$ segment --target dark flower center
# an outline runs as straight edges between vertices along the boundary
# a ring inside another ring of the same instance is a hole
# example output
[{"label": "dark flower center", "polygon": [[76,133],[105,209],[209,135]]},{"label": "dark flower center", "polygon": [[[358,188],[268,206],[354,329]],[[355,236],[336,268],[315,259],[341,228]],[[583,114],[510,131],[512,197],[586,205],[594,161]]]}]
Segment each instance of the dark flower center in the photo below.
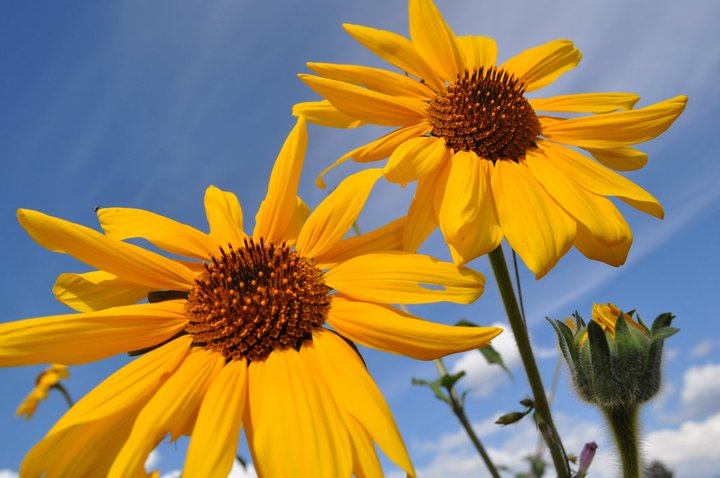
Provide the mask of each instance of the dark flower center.
[{"label": "dark flower center", "polygon": [[431,135],[445,138],[447,146],[455,150],[473,151],[481,157],[495,161],[502,159],[509,159],[517,162],[534,143],[535,139],[541,132],[541,126],[533,109],[523,95],[525,86],[510,73],[491,67],[486,69],[467,71],[430,102],[429,119],[433,129]]},{"label": "dark flower center", "polygon": [[196,286],[189,292],[186,312],[190,320],[186,330],[195,337],[193,343],[219,352],[229,359],[264,360],[274,349],[299,348],[304,340],[311,340],[313,330],[323,326],[329,302],[327,295],[331,289],[324,284],[322,272],[312,260],[301,256],[284,244],[277,245],[245,239],[244,248],[224,250],[206,266],[206,270],[196,280]]}]

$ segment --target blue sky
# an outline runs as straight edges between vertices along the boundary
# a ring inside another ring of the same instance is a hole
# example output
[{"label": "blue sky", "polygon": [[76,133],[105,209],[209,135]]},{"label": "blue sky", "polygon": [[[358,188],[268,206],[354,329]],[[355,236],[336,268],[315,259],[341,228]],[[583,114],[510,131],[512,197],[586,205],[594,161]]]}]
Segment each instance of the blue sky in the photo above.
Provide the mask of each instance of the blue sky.
[{"label": "blue sky", "polygon": [[[6,299],[2,321],[67,312],[50,294],[58,273],[86,271],[81,263],[38,247],[16,223],[16,208],[30,208],[95,227],[95,206],[142,207],[204,229],[202,194],[210,183],[235,192],[251,218],[264,194],[271,165],[294,121],[289,112],[295,102],[316,98],[296,77],[307,60],[382,65],[343,31],[340,23],[349,22],[407,33],[406,1],[308,2],[190,1],[191,2],[3,2],[0,12],[0,174],[0,220],[6,265],[0,280]],[[562,318],[577,310],[588,316],[593,302],[611,301],[626,309],[637,309],[647,321],[664,311],[674,311],[681,332],[668,343],[665,386],[661,397],[644,411],[648,458],[661,458],[681,476],[717,476],[720,433],[720,325],[712,299],[718,291],[715,271],[720,267],[720,167],[715,145],[720,107],[720,35],[715,24],[720,15],[720,3],[710,0],[687,2],[623,2],[438,0],[437,4],[456,33],[492,36],[498,41],[500,60],[553,38],[571,38],[584,54],[580,66],[540,93],[549,95],[595,91],[626,91],[640,94],[640,107],[683,93],[691,97],[686,112],[664,136],[639,147],[651,155],[647,167],[626,175],[653,193],[664,205],[667,219],[660,221],[620,206],[636,237],[626,266],[617,269],[587,260],[572,251],[540,282],[520,265],[527,314],[545,380],[549,383],[556,363],[555,340],[544,317]],[[461,475],[481,468],[448,411],[426,390],[410,387],[410,377],[434,378],[434,365],[363,350],[368,366],[388,400],[421,476]],[[521,468],[519,457],[535,448],[535,439],[529,426],[501,429],[491,424],[497,416],[515,408],[529,391],[508,336],[496,342],[514,371],[514,382],[483,363],[477,351],[447,359],[448,367],[469,372],[462,384],[475,390],[468,400],[468,412],[497,462]],[[14,416],[14,410],[32,386],[40,366],[0,370],[0,470],[17,471],[22,457],[64,411],[61,398],[52,394],[30,422]],[[560,427],[572,452],[593,439],[601,445],[594,476],[613,476],[608,440],[595,412],[574,398],[563,368],[555,404]],[[317,173],[346,151],[377,136],[379,129],[335,130],[311,127],[309,148],[299,194],[313,206],[327,194],[312,184]],[[485,257],[470,265],[488,275],[487,291],[473,306],[421,305],[411,310],[419,316],[452,324],[462,317],[488,326],[505,319]],[[413,190],[382,184],[375,188],[360,223],[365,230],[403,214]],[[78,398],[127,359],[120,357],[71,369],[70,391]],[[183,442],[161,447],[155,461],[163,474],[182,467]],[[450,257],[435,234],[422,250],[446,260]],[[326,179],[331,187],[356,168],[349,166],[332,172]]]}]

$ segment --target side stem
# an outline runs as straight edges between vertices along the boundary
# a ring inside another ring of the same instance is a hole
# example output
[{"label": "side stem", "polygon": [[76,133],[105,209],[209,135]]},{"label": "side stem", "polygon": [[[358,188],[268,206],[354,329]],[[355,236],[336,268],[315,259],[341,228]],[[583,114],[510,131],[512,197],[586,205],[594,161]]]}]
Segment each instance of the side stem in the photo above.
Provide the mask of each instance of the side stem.
[{"label": "side stem", "polygon": [[536,361],[533,354],[527,329],[517,302],[501,244],[488,255],[505,308],[533,394],[538,427],[550,451],[555,468],[559,478],[570,478],[571,474],[563,445],[553,422],[548,401]]},{"label": "side stem", "polygon": [[[486,451],[479,438],[475,433],[465,413],[463,405],[454,388],[449,386],[448,391],[451,409],[461,423],[468,436],[483,460],[486,466],[493,478],[501,478],[500,474]],[[443,377],[449,375],[442,359],[436,359],[434,362],[440,376]]]},{"label": "side stem", "polygon": [[639,446],[638,415],[638,405],[628,405],[603,409],[603,413],[607,421],[613,437],[617,450],[618,459],[620,459],[624,478],[640,478],[641,472]]}]

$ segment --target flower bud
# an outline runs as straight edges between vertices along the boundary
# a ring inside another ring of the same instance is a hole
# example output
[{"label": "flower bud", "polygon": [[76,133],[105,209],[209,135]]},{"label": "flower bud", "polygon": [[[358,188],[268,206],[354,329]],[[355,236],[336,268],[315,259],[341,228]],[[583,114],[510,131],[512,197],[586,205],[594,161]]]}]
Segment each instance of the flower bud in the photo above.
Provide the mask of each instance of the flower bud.
[{"label": "flower bud", "polygon": [[674,316],[668,313],[658,316],[649,330],[637,314],[621,312],[614,304],[593,304],[592,319],[587,325],[579,314],[574,314],[575,322],[571,327],[564,321],[550,320],[558,336],[560,348],[570,369],[576,391],[581,398],[604,408],[643,403],[655,395],[659,389],[661,381],[661,359],[664,340],[679,330],[670,326]]}]

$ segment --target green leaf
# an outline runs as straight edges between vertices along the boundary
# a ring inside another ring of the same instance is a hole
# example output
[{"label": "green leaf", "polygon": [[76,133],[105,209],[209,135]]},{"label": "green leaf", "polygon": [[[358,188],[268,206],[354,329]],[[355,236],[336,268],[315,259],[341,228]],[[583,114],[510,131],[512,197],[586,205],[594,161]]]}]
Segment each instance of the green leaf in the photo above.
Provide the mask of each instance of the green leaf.
[{"label": "green leaf", "polygon": [[416,385],[425,386],[429,387],[434,393],[435,397],[443,401],[449,405],[451,404],[450,398],[446,395],[441,387],[441,379],[438,379],[431,382],[422,379],[418,379],[413,377],[411,381],[412,385]]},{"label": "green leaf", "polygon": [[500,353],[489,344],[478,349],[483,356],[489,364],[497,364],[508,374],[510,378],[514,380],[512,373],[510,371],[505,364]]},{"label": "green leaf", "polygon": [[440,385],[444,387],[449,390],[453,388],[453,387],[462,377],[466,375],[466,371],[460,371],[459,373],[453,374],[444,375],[439,379]]}]

